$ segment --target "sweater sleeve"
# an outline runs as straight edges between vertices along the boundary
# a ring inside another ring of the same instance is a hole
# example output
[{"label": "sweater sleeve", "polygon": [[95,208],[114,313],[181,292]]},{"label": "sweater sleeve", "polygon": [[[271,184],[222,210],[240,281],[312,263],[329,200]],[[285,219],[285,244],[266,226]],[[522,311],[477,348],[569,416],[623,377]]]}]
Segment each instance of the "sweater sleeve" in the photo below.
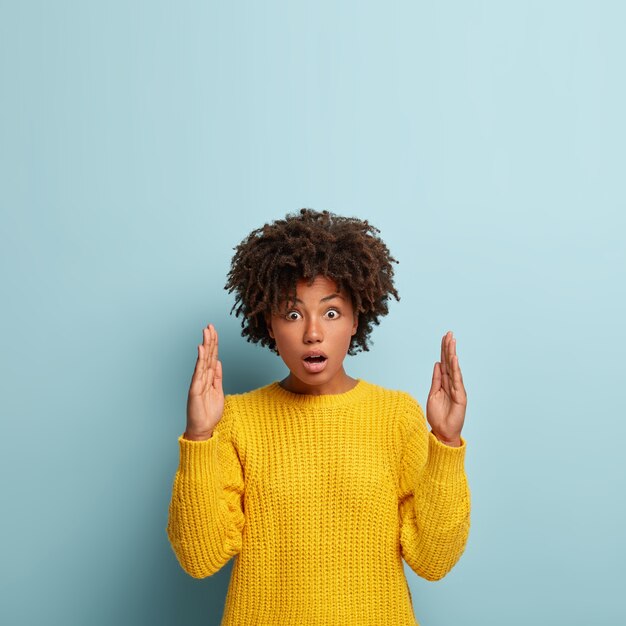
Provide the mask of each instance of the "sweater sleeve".
[{"label": "sweater sleeve", "polygon": [[443,578],[457,563],[465,549],[470,530],[470,492],[464,466],[466,440],[461,436],[461,447],[447,446],[439,441],[427,428],[427,421],[420,405],[413,397],[407,394],[407,407],[403,414],[402,435],[404,443],[401,461],[399,504],[400,514],[400,539],[402,555],[413,571],[427,580],[434,581]]},{"label": "sweater sleeve", "polygon": [[191,441],[179,436],[179,465],[174,478],[166,531],[173,550],[183,570],[195,578],[204,578],[215,573],[241,550],[243,526],[245,521],[243,508],[244,476],[235,441],[233,426],[234,412],[230,398],[226,395],[224,413],[214,430],[211,438],[203,441]]}]

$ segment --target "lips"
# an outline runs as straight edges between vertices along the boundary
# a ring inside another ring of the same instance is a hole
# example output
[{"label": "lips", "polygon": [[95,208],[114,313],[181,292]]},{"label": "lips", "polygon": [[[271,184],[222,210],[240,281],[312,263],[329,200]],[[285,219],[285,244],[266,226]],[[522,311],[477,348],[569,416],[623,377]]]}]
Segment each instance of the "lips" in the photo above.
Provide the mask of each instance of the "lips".
[{"label": "lips", "polygon": [[328,357],[321,351],[308,351],[303,357],[303,364],[305,369],[310,373],[317,373],[322,371],[326,366],[328,361]]},{"label": "lips", "polygon": [[326,354],[323,351],[319,350],[312,350],[307,352],[303,355],[303,359],[306,359],[310,357],[324,357],[324,360],[328,358]]}]

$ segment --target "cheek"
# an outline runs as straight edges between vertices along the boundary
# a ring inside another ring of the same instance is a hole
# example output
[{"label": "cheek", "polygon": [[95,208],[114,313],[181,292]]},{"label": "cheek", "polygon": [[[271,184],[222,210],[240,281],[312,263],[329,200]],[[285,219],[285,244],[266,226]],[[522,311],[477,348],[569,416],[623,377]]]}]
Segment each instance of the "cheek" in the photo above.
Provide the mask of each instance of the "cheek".
[{"label": "cheek", "polygon": [[274,340],[278,346],[282,346],[284,352],[288,352],[290,344],[292,344],[294,340],[290,335],[290,333],[283,328],[278,328],[274,327],[273,330]]},{"label": "cheek", "polygon": [[334,336],[333,340],[335,344],[339,346],[346,347],[350,344],[353,334],[353,329],[352,324],[347,324],[339,330]]}]

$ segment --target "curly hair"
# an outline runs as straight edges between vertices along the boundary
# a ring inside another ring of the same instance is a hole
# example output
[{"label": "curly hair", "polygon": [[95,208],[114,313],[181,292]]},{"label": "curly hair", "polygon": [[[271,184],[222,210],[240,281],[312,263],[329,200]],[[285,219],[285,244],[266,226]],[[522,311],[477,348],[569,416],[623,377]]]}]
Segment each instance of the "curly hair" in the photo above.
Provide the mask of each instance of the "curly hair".
[{"label": "curly hair", "polygon": [[269,334],[265,316],[278,312],[282,301],[293,302],[296,297],[296,282],[305,279],[310,286],[318,275],[331,279],[350,296],[355,312],[358,316],[358,329],[351,339],[348,354],[353,355],[361,351],[369,351],[368,341],[374,325],[380,325],[379,318],[388,314],[388,302],[392,296],[401,301],[393,282],[393,263],[399,263],[390,253],[386,245],[376,234],[381,231],[365,220],[337,215],[326,210],[320,212],[303,207],[298,213],[288,213],[285,218],[277,220],[254,230],[236,247],[225,287],[229,292],[236,291],[236,300],[229,314],[243,315],[241,337],[247,337],[248,342],[259,343],[277,354],[276,343]]}]

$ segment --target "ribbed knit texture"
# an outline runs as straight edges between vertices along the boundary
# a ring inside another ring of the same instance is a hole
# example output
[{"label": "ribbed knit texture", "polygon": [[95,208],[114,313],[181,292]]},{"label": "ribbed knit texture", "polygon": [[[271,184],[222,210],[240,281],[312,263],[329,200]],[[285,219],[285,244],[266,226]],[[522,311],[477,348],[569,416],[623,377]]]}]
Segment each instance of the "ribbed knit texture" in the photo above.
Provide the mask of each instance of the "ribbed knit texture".
[{"label": "ribbed knit texture", "polygon": [[466,443],[462,436],[460,448],[443,445],[430,433],[422,408],[408,392],[388,389],[358,378],[357,386],[345,393],[316,396],[296,394],[281,388],[278,381],[246,393],[225,396],[225,411],[210,440],[195,442],[179,437],[180,462],[174,480],[166,531],[181,567],[195,579],[213,575],[235,555],[221,626],[418,626],[401,558],[420,576],[432,581],[442,578],[457,562],[465,549],[470,527],[470,493],[464,467]]}]

